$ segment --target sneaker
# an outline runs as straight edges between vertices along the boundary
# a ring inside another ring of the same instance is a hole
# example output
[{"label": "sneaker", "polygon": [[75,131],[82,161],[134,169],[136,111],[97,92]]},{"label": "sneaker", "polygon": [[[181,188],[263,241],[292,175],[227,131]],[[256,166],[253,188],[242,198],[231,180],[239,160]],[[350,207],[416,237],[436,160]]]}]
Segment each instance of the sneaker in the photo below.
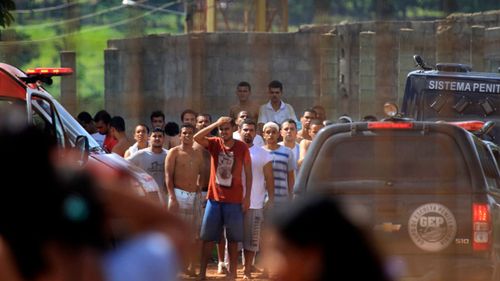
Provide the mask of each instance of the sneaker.
[{"label": "sneaker", "polygon": [[219,274],[223,274],[227,275],[228,273],[227,267],[225,263],[223,262],[219,262],[218,264],[218,268],[217,273]]}]

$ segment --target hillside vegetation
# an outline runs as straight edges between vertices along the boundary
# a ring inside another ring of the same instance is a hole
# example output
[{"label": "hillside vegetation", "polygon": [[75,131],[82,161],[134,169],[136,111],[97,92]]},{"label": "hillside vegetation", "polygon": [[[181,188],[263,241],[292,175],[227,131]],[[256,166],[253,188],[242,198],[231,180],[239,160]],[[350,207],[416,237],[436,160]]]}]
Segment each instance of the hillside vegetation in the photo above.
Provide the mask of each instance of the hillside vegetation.
[{"label": "hillside vegetation", "polygon": [[[12,13],[16,22],[1,32],[0,51],[0,61],[12,64],[24,70],[31,67],[55,67],[60,66],[60,57],[59,52],[63,50],[74,50],[77,55],[77,87],[79,110],[88,110],[91,114],[104,107],[104,52],[108,39],[115,39],[161,33],[175,33],[182,32],[183,28],[181,16],[165,11],[122,5],[122,1],[87,1],[64,7],[65,1],[48,1],[47,7],[60,8],[51,10],[30,3],[31,13],[16,2],[18,11]],[[55,78],[53,85],[46,87],[57,99],[60,95],[60,79]],[[163,2],[160,6],[177,9],[182,9],[182,5],[173,5],[168,3],[179,3],[179,1]]]}]

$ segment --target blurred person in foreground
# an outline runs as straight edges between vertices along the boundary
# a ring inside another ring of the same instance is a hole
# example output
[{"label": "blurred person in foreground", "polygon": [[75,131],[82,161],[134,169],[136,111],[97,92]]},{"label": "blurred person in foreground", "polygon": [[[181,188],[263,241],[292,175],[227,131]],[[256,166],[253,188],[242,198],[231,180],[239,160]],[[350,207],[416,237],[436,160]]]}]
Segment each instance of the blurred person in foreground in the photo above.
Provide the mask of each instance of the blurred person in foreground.
[{"label": "blurred person in foreground", "polygon": [[[362,230],[355,226],[341,211],[333,199],[327,197],[313,196],[295,200],[287,209],[275,210],[266,230],[265,241],[265,262],[269,268],[274,280],[281,281],[320,281],[353,280],[390,281],[385,272],[382,261],[378,254]],[[336,227],[322,227],[327,222]],[[358,269],[353,269],[354,265]]]},{"label": "blurred person in foreground", "polygon": [[[25,281],[23,280],[48,281],[57,280],[110,281],[175,280],[178,269],[179,259],[186,251],[183,233],[186,229],[180,221],[159,206],[123,187],[124,182],[118,182],[114,185],[100,187],[79,167],[71,156],[72,152],[56,148],[53,138],[32,127],[24,127],[18,123],[13,126],[1,121],[6,119],[0,118],[0,149],[4,171],[9,176],[4,179],[4,185],[12,188],[2,188],[0,199],[0,280]],[[29,177],[14,177],[21,167],[25,167],[29,158]],[[37,139],[37,146],[33,145],[33,139]]]}]

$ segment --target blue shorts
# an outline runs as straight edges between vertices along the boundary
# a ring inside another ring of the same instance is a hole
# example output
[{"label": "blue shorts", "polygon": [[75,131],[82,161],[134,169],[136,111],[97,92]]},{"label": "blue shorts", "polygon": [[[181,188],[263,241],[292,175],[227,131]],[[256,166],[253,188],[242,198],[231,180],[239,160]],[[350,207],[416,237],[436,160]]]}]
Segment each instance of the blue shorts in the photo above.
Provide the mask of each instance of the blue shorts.
[{"label": "blue shorts", "polygon": [[243,242],[243,227],[244,229],[242,206],[240,203],[231,203],[219,202],[208,199],[201,227],[200,239],[206,241],[213,241],[217,242],[220,241],[224,226],[226,229],[226,237],[229,242]]}]

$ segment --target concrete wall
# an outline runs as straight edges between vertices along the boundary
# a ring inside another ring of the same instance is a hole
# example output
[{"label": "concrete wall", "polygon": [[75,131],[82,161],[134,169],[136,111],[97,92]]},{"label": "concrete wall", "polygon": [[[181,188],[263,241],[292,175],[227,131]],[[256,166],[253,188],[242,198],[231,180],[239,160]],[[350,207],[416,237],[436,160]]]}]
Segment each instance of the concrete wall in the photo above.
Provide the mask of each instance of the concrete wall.
[{"label": "concrete wall", "polygon": [[467,15],[453,15],[444,20],[432,21],[365,22],[315,27],[308,26],[294,33],[201,33],[173,36],[169,34],[121,40],[110,40],[105,51],[105,107],[113,114],[124,115],[129,125],[141,122],[149,123],[149,112],[161,108],[166,114],[168,120],[179,122],[179,114],[187,108],[212,114],[214,118],[228,113],[229,106],[236,103],[235,88],[239,81],[248,81],[252,84],[253,99],[260,103],[267,102],[267,82],[276,79],[284,83],[284,100],[292,104],[299,115],[307,108],[317,104],[325,106],[329,119],[335,119],[346,113],[357,119],[369,114],[382,117],[382,104],[387,101],[401,102],[406,75],[415,68],[412,55],[419,53],[430,66],[438,62],[457,62],[471,64],[476,71],[496,71],[500,64],[500,11]]},{"label": "concrete wall", "polygon": [[[337,79],[328,67],[335,67],[334,55],[330,44],[333,40],[331,34],[323,44],[324,48],[320,48],[322,35],[314,33],[202,33],[176,36],[165,35],[133,39],[109,41],[108,48],[105,52],[105,107],[113,114],[121,114],[133,122],[146,122],[151,110],[162,109],[167,115],[167,119],[179,122],[179,114],[186,108],[209,113],[216,117],[228,113],[229,106],[237,102],[235,91],[238,81],[248,81],[252,86],[252,98],[263,104],[267,99],[267,85],[272,79],[280,80],[284,85],[284,100],[294,105],[298,112],[322,101],[321,97],[332,95],[332,91],[321,93],[319,84],[332,82]],[[326,79],[321,79],[321,65],[324,71],[329,71]],[[327,57],[322,61],[322,54]]]}]

